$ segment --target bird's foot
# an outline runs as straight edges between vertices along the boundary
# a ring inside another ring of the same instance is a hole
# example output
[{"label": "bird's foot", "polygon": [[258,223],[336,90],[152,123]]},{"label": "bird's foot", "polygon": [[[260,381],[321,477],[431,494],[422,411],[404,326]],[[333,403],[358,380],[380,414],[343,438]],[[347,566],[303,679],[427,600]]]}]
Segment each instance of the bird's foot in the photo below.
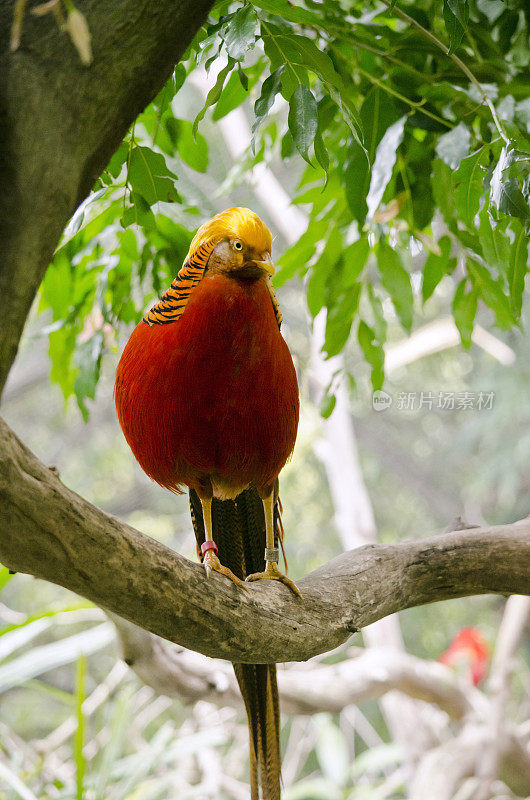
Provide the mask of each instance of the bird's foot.
[{"label": "bird's foot", "polygon": [[280,571],[276,562],[266,562],[266,566],[265,571],[248,575],[245,580],[249,582],[263,579],[276,580],[287,586],[294,594],[300,598],[303,598],[297,586],[293,581]]},{"label": "bird's foot", "polygon": [[224,575],[240,588],[248,592],[248,587],[246,587],[243,581],[239,578],[227,567],[221,564],[218,557],[214,551],[211,549],[205,552],[203,559],[203,565],[206,571],[206,576],[209,577],[211,571],[214,571]]}]

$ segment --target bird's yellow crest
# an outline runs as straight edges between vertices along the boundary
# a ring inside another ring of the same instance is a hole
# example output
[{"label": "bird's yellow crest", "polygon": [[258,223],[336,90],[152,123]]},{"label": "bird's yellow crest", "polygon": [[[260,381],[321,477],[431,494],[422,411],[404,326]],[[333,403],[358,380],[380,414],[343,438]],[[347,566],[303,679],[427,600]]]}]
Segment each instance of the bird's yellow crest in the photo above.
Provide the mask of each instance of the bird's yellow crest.
[{"label": "bird's yellow crest", "polygon": [[188,261],[197,250],[208,242],[215,244],[225,237],[241,239],[246,244],[259,252],[271,251],[272,237],[270,231],[258,215],[250,209],[243,207],[233,207],[218,214],[199,228],[191,243],[187,258]]}]

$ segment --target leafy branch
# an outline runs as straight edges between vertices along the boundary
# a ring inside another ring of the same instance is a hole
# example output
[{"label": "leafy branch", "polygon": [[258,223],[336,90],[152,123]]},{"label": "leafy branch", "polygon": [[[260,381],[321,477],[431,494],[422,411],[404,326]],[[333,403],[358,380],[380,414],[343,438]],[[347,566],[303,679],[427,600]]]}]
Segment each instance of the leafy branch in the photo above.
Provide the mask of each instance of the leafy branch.
[{"label": "leafy branch", "polygon": [[394,1],[390,0],[381,0],[389,9],[402,19],[412,25],[434,44],[457,65],[479,92],[482,99],[488,107],[491,113],[495,126],[504,142],[509,146],[510,142],[499,119],[495,108],[492,102],[483,89],[480,83],[465,63],[430,31],[425,28],[416,20],[398,7]]}]

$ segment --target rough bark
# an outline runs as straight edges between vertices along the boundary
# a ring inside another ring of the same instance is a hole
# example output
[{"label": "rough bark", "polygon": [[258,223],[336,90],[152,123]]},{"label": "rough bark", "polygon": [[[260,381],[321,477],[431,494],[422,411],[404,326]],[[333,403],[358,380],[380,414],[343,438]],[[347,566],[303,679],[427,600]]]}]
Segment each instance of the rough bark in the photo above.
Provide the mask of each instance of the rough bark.
[{"label": "rough bark", "polygon": [[430,602],[481,593],[530,594],[530,519],[504,526],[476,528],[393,545],[370,545],[345,553],[298,581],[304,600],[299,600],[283,586],[263,581],[243,592],[218,574],[206,579],[203,569],[168,548],[106,514],[71,491],[21,443],[5,423],[0,422],[0,560],[10,568],[60,584],[148,630],[188,648],[232,661],[275,662],[303,660],[338,646],[356,630],[398,610]]},{"label": "rough bark", "polygon": [[94,59],[90,67],[83,66],[67,34],[59,30],[52,14],[37,18],[31,15],[31,1],[25,13],[20,49],[10,54],[9,40],[14,4],[13,0],[0,0],[0,319],[0,392],[16,354],[23,326],[37,290],[66,223],[79,203],[85,198],[136,116],[157,94],[205,18],[213,0],[108,0],[80,0],[77,5],[89,21]]},{"label": "rough bark", "polygon": [[[393,690],[398,690],[412,698],[437,705],[454,720],[461,720],[465,715],[484,710],[484,698],[478,690],[462,682],[449,667],[385,647],[379,648],[350,648],[346,659],[336,664],[310,663],[278,670],[278,683],[282,710],[287,713],[308,715],[322,712],[339,713],[348,705],[356,704],[371,698],[378,698]],[[108,614],[116,626],[124,660],[143,682],[155,689],[158,693],[192,702],[203,700],[225,706],[242,707],[242,700],[232,668],[227,662],[206,658],[197,653],[165,644],[157,637],[113,614]]]}]

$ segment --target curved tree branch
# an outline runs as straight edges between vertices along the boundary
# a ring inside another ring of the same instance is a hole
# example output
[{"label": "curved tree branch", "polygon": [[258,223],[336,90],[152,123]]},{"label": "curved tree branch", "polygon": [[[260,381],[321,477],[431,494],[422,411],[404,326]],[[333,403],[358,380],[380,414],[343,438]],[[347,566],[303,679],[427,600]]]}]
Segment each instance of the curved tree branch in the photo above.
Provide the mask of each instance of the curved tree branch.
[{"label": "curved tree branch", "polygon": [[444,599],[484,593],[530,594],[530,519],[504,526],[472,529],[394,545],[370,545],[342,554],[298,582],[304,598],[299,600],[282,586],[265,581],[242,592],[218,574],[206,579],[203,568],[96,508],[67,488],[17,438],[5,423],[0,421],[0,560],[11,569],[28,573],[66,587],[150,631],[193,650],[234,661],[261,662],[301,661],[340,645],[357,629],[400,609]]},{"label": "curved tree branch", "polygon": [[108,0],[81,0],[77,4],[86,16],[91,33],[94,61],[89,67],[83,66],[68,36],[58,28],[52,14],[37,18],[25,11],[20,48],[13,54],[8,50],[14,5],[13,0],[0,0],[0,240],[1,244],[0,281],[0,392],[13,362],[28,311],[68,218],[89,192],[136,116],[157,94],[205,18],[213,0]]},{"label": "curved tree branch", "polygon": [[[347,659],[335,664],[310,663],[278,670],[278,681],[282,710],[287,713],[308,715],[322,712],[339,713],[347,706],[397,690],[412,698],[435,704],[454,720],[461,720],[464,716],[482,709],[485,703],[483,695],[476,689],[460,682],[455,672],[444,665],[418,658],[391,648],[349,648]],[[157,637],[113,614],[108,614],[116,627],[124,660],[143,682],[155,689],[158,693],[192,702],[204,700],[223,706],[242,707],[242,700],[233,670],[225,661],[212,660],[190,651],[167,646]]]}]

